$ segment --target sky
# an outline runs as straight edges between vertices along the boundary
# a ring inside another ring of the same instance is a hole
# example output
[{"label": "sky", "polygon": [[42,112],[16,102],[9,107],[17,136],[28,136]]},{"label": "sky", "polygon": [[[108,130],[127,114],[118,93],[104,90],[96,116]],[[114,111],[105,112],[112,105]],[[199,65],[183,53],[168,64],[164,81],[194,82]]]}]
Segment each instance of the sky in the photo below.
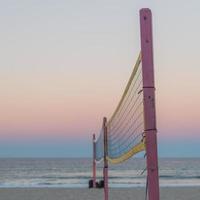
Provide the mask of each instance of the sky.
[{"label": "sky", "polygon": [[159,157],[200,157],[200,151],[200,80],[200,61],[199,57],[200,47],[200,28],[199,24],[200,14],[200,2],[196,0],[187,1],[183,0],[154,1],[150,0],[67,0],[52,1],[48,0],[26,0],[14,1],[0,1],[0,22],[1,26],[0,37],[0,113],[0,157],[90,157],[92,150],[91,142],[93,133],[98,134],[102,124],[102,118],[111,116],[122,94],[140,50],[139,13],[140,8],[148,7],[152,10],[153,20],[154,54],[156,93],[156,105],[159,153]]}]

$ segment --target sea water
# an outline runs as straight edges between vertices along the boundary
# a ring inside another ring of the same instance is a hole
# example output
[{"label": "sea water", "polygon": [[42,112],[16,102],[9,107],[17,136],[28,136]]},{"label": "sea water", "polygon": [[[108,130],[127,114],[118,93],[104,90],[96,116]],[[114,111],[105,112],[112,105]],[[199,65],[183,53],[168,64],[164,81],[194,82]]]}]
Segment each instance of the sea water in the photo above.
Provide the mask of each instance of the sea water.
[{"label": "sea water", "polygon": [[[88,187],[88,181],[92,176],[92,160],[88,158],[25,158],[21,159],[13,158],[0,158],[0,188],[11,187],[51,187],[74,188],[84,188]],[[159,159],[160,187],[175,187],[196,186],[200,186],[200,158],[194,158],[186,159],[180,158]],[[118,165],[109,165],[109,187],[144,187],[146,184],[146,164],[145,159],[135,158]],[[97,180],[102,179],[102,163],[97,166]]]}]

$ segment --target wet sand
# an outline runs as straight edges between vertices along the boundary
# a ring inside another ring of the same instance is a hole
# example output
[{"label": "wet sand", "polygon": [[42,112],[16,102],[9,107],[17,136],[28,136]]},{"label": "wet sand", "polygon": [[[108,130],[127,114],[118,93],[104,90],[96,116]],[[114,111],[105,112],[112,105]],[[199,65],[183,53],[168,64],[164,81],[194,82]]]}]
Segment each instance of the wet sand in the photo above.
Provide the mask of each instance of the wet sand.
[{"label": "wet sand", "polygon": [[[53,188],[0,188],[0,200],[103,200],[104,196],[103,195],[103,189],[75,189]],[[183,187],[181,188],[161,188],[160,193],[160,200],[200,200],[200,187]],[[145,200],[145,188],[126,188],[121,189],[109,189],[109,200]]]}]

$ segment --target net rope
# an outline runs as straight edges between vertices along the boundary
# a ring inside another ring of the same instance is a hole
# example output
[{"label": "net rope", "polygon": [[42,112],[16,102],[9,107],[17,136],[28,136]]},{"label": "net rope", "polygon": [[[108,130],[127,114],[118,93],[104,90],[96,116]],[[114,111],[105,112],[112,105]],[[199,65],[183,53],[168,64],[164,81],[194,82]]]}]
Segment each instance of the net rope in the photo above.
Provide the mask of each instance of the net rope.
[{"label": "net rope", "polygon": [[[145,149],[144,126],[143,98],[143,83],[142,76],[141,57],[141,53],[140,53],[137,60],[130,78],[125,89],[121,99],[115,111],[109,120],[106,125],[107,126],[108,140],[108,146],[107,159],[110,163],[115,164],[125,161],[131,157],[135,154],[144,150]],[[104,132],[102,127],[100,132],[99,137],[96,141],[96,162],[100,162],[103,158],[104,154]]]}]

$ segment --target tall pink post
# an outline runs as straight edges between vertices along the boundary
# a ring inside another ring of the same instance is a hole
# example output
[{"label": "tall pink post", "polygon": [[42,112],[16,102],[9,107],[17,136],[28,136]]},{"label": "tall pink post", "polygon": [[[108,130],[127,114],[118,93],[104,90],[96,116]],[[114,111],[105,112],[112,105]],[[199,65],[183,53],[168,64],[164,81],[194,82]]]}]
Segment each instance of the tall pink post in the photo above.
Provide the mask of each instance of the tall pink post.
[{"label": "tall pink post", "polygon": [[96,147],[95,138],[95,134],[93,134],[93,188],[96,188],[96,164],[95,160],[96,156]]},{"label": "tall pink post", "polygon": [[140,10],[140,19],[141,39],[141,43],[142,65],[143,85],[144,105],[144,126],[146,141],[147,168],[148,192],[149,200],[159,200],[159,183],[158,166],[157,143],[156,115],[155,112],[155,98],[154,75],[153,51],[152,30],[152,20],[151,9],[145,8]]},{"label": "tall pink post", "polygon": [[104,199],[107,200],[108,200],[108,168],[107,153],[107,127],[106,122],[107,124],[107,120],[104,116],[103,121],[104,137],[104,167],[103,171],[104,181]]}]

